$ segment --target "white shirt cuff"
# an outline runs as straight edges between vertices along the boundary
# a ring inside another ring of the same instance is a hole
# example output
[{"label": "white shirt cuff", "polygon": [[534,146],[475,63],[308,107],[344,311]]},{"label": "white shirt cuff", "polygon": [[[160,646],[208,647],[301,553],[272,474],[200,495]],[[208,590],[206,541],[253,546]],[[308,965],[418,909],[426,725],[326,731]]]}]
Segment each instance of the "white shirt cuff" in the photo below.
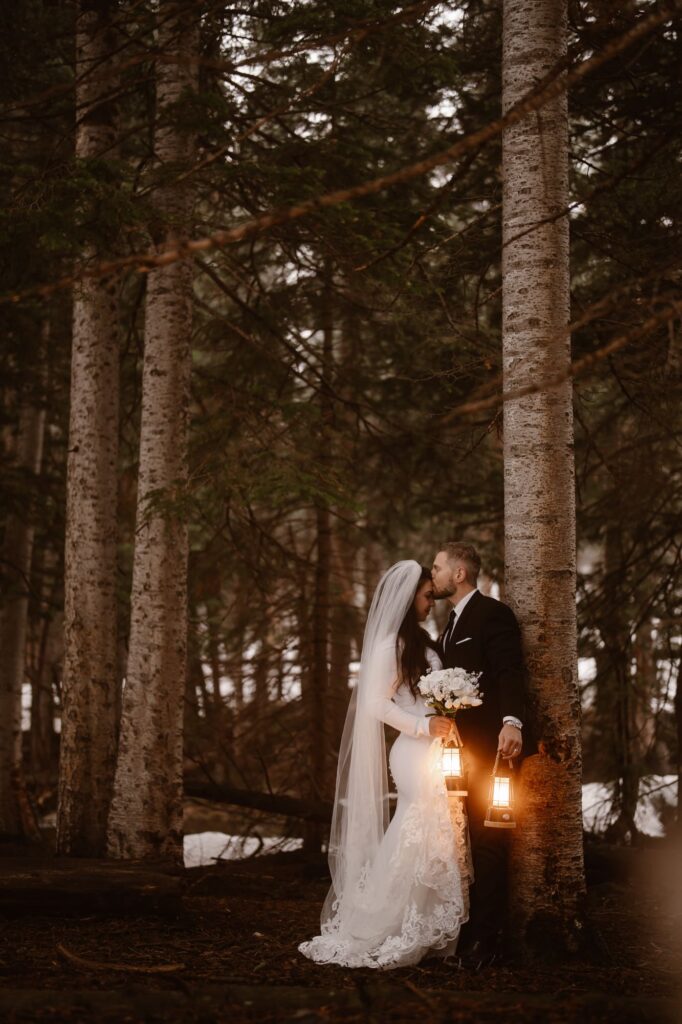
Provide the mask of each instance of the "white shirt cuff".
[{"label": "white shirt cuff", "polygon": [[514,716],[505,716],[503,719],[503,724],[510,724],[514,726],[519,729],[522,729],[523,725],[522,721]]}]

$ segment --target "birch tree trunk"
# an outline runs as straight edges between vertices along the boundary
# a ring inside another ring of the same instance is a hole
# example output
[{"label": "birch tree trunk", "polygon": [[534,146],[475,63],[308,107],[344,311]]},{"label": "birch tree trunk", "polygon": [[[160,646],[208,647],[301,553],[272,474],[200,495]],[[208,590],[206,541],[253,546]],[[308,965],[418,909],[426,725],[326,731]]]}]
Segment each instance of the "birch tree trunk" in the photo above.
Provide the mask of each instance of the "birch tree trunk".
[{"label": "birch tree trunk", "polygon": [[[122,711],[119,750],[108,836],[108,853],[116,858],[181,858],[183,713],[186,672],[188,537],[185,514],[161,502],[181,498],[187,482],[187,449],[192,303],[192,265],[186,260],[150,272],[147,287],[138,498],[131,607],[130,645]],[[156,64],[156,104],[155,149],[157,168],[156,212],[167,244],[182,236],[190,226],[192,206],[191,180],[176,180],[189,164],[193,149],[190,133],[178,127],[178,105],[195,87],[198,26],[182,2],[160,2],[158,9],[158,51],[165,57]]]},{"label": "birch tree trunk", "polygon": [[[27,515],[14,512],[8,516],[2,552],[3,582],[3,605],[0,615],[0,835],[19,837],[34,831],[24,812],[26,801],[24,796],[22,752],[22,687],[24,677],[29,595],[34,530],[31,509]],[[28,400],[21,409],[17,436],[15,461],[18,468],[35,477],[40,472],[44,431],[45,409]]]},{"label": "birch tree trunk", "polygon": [[[524,635],[530,679],[530,701],[541,753],[525,761],[521,825],[514,839],[512,862],[512,920],[527,951],[541,953],[549,942],[554,950],[574,946],[584,881],[581,806],[581,758],[575,599],[575,517],[572,390],[570,382],[504,404],[505,578],[507,600],[517,613]],[[562,215],[568,200],[567,98],[564,94],[506,131],[503,140],[503,348],[504,388],[508,391],[552,377],[570,365],[570,342],[565,332],[569,319],[569,248],[567,216]],[[504,0],[503,106],[506,111],[564,57],[566,50],[566,0]]]},{"label": "birch tree trunk", "polygon": [[[116,281],[97,280],[80,284],[74,296],[66,513],[63,702],[60,756],[57,850],[63,854],[96,856],[104,854],[115,757],[116,618],[116,547],[119,357],[119,295]],[[108,156],[116,142],[115,110],[108,99],[113,89],[115,37],[111,24],[115,4],[82,0],[78,14],[76,47],[77,99],[76,159],[85,161]],[[98,257],[94,247],[87,248],[84,256]]]}]

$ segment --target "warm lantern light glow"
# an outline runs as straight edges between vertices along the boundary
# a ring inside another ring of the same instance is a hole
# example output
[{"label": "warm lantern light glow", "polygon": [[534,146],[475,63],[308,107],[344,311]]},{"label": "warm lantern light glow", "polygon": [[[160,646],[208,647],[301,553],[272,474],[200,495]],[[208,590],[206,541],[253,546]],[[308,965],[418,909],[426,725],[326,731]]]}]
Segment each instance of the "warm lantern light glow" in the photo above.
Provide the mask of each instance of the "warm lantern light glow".
[{"label": "warm lantern light glow", "polygon": [[460,797],[469,795],[464,780],[464,769],[461,742],[457,733],[455,741],[451,740],[442,746],[441,757],[441,767],[447,791],[449,797]]},{"label": "warm lantern light glow", "polygon": [[453,746],[451,747],[445,746],[442,751],[442,768],[444,776],[453,776],[460,777],[462,774],[461,752],[459,747]]},{"label": "warm lantern light glow", "polygon": [[[514,829],[516,825],[512,808],[512,781],[509,775],[497,774],[500,755],[498,751],[492,773],[490,793],[490,801],[486,814],[484,825],[491,828]],[[513,767],[510,759],[509,767],[510,773]]]},{"label": "warm lantern light glow", "polygon": [[510,779],[507,777],[501,777],[497,776],[494,778],[492,806],[497,807],[510,807]]}]

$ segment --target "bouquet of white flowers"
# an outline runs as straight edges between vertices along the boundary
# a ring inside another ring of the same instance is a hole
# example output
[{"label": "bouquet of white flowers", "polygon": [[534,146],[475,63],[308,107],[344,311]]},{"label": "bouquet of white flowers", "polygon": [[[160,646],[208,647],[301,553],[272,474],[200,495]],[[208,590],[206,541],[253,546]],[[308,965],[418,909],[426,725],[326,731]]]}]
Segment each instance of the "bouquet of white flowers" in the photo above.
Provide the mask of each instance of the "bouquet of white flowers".
[{"label": "bouquet of white flowers", "polygon": [[467,708],[481,705],[483,696],[478,687],[479,673],[468,672],[459,667],[438,670],[422,675],[418,681],[418,688],[427,705],[434,708],[436,714],[454,719],[457,712]]}]

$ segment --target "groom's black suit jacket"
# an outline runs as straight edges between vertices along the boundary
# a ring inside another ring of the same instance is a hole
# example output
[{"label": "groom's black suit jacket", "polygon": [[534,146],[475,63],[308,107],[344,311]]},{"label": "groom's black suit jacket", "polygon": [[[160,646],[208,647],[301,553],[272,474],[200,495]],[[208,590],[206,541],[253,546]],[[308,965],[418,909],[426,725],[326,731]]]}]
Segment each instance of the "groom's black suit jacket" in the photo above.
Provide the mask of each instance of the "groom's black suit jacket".
[{"label": "groom's black suit jacket", "polygon": [[479,690],[484,694],[481,706],[461,710],[457,716],[457,724],[464,743],[475,754],[492,764],[497,748],[499,734],[504,716],[515,716],[524,723],[523,737],[524,755],[531,752],[528,734],[524,692],[525,674],[519,625],[512,611],[506,604],[477,592],[468,601],[458,619],[445,647],[442,646],[443,635],[439,640],[441,657],[445,668],[461,667],[467,671],[480,673]]}]

